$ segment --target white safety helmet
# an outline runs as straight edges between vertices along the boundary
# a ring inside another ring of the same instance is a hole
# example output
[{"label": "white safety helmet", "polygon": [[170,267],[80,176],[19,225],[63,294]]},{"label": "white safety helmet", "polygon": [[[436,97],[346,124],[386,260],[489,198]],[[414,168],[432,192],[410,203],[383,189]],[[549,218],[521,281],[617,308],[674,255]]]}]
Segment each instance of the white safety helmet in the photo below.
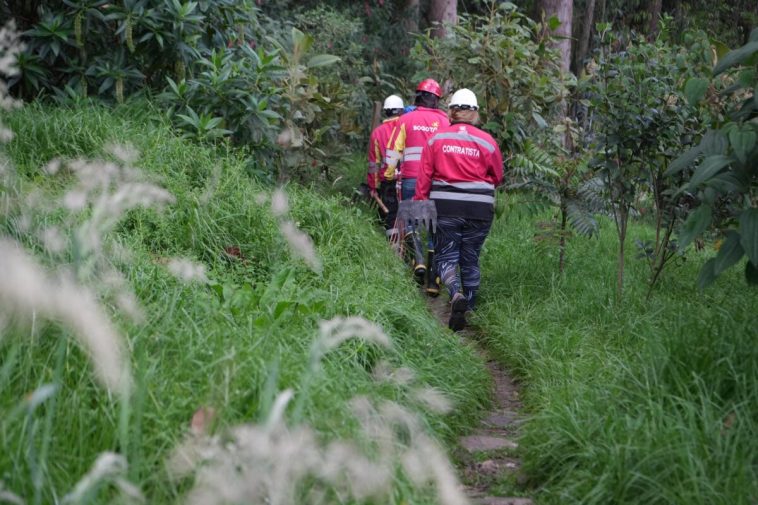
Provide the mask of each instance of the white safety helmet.
[{"label": "white safety helmet", "polygon": [[382,108],[386,110],[391,109],[403,109],[404,105],[403,101],[399,96],[395,95],[389,95],[385,100]]},{"label": "white safety helmet", "polygon": [[448,106],[451,108],[457,108],[465,110],[478,110],[478,103],[475,94],[470,90],[466,88],[463,88],[456,91],[451,98]]}]

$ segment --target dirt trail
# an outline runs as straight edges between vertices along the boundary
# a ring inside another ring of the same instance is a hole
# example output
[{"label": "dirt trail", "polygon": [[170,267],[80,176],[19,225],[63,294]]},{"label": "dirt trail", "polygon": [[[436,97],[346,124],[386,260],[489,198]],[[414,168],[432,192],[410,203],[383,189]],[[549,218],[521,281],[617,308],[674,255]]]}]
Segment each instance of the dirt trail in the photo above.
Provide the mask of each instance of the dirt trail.
[{"label": "dirt trail", "polygon": [[[514,455],[519,427],[523,421],[523,415],[518,386],[504,369],[494,360],[489,357],[486,350],[477,342],[475,330],[467,329],[460,333],[462,339],[468,344],[474,346],[485,361],[492,377],[494,402],[492,409],[473,432],[461,438],[456,449],[455,459],[458,463],[459,476],[472,505],[532,505],[530,498],[501,495],[503,491],[513,490],[516,486],[520,487],[523,476],[520,471],[521,461]],[[450,315],[450,308],[445,295],[435,298],[427,298],[430,310],[445,327]]]}]

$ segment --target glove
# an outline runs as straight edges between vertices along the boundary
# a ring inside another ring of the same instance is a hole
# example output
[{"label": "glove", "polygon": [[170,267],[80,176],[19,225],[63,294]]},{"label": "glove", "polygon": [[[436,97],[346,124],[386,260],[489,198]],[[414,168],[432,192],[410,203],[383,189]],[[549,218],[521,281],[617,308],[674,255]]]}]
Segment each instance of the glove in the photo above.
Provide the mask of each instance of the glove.
[{"label": "glove", "polygon": [[397,218],[399,220],[408,226],[415,226],[419,223],[436,233],[437,217],[436,206],[434,202],[430,200],[407,200],[399,202]]}]

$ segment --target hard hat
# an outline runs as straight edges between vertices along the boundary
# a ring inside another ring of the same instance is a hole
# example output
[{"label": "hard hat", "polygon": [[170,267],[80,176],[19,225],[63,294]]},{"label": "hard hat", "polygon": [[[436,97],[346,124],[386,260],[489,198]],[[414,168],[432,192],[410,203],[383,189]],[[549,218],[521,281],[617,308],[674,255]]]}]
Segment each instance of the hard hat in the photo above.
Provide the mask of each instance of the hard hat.
[{"label": "hard hat", "polygon": [[421,91],[428,92],[441,98],[442,92],[441,87],[435,80],[431,79],[426,79],[421,81],[418,86],[416,90],[417,92]]},{"label": "hard hat", "polygon": [[383,105],[383,109],[403,109],[404,105],[403,100],[399,96],[395,95],[389,95],[385,100]]},{"label": "hard hat", "polygon": [[454,108],[452,107],[468,110],[466,109],[477,110],[478,108],[478,103],[475,94],[470,90],[466,88],[463,88],[456,91],[452,96],[449,103],[449,107]]}]

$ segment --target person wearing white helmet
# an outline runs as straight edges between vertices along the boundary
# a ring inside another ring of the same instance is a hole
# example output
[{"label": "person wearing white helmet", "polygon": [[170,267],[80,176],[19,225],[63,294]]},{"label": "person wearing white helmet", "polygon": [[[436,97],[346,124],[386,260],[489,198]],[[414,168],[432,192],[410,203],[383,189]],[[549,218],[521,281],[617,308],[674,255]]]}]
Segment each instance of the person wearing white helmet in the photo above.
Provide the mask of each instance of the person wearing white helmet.
[{"label": "person wearing white helmet", "polygon": [[437,225],[434,240],[436,272],[449,292],[451,299],[451,314],[448,325],[455,331],[460,331],[466,325],[465,312],[473,309],[480,283],[479,254],[490,229],[494,214],[495,188],[503,182],[503,163],[500,148],[492,136],[475,126],[479,123],[478,100],[471,90],[464,88],[453,93],[448,106],[449,126],[442,128],[430,139],[424,152],[416,185],[414,200],[434,200],[437,213]]},{"label": "person wearing white helmet", "polygon": [[384,121],[372,131],[369,141],[367,182],[371,196],[375,199],[380,199],[384,208],[380,205],[379,212],[384,224],[387,235],[389,239],[396,232],[394,229],[398,203],[395,186],[394,179],[386,179],[385,174],[387,166],[387,156],[386,152],[391,139],[394,134],[398,118],[404,111],[403,99],[396,95],[389,95],[384,101],[383,105]]}]

